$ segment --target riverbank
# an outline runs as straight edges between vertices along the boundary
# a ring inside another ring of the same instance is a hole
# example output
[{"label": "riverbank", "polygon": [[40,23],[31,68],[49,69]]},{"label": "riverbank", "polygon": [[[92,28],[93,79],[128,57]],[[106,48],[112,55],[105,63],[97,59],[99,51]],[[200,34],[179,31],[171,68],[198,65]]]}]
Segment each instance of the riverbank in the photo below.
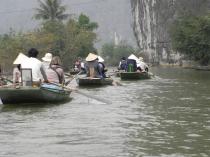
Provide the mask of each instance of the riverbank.
[{"label": "riverbank", "polygon": [[160,62],[159,66],[164,67],[179,67],[188,69],[192,69],[206,71],[210,71],[210,65],[204,66],[203,66],[198,63],[199,62],[193,61],[182,60],[182,61],[178,63],[172,64],[161,62]]}]

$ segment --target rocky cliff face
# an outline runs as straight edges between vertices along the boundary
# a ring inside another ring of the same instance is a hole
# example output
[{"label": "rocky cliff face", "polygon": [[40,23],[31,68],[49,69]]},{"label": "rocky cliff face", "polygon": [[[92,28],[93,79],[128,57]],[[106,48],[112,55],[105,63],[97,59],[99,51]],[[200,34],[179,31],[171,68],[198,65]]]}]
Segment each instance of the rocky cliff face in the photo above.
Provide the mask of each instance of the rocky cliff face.
[{"label": "rocky cliff face", "polygon": [[180,15],[187,14],[201,14],[206,13],[209,7],[210,0],[130,0],[132,9],[133,19],[133,28],[137,43],[140,48],[144,52],[148,54],[150,61],[154,62],[158,62],[162,60],[169,60],[171,55],[173,52],[171,45],[171,42],[169,33],[170,27],[173,23]]}]

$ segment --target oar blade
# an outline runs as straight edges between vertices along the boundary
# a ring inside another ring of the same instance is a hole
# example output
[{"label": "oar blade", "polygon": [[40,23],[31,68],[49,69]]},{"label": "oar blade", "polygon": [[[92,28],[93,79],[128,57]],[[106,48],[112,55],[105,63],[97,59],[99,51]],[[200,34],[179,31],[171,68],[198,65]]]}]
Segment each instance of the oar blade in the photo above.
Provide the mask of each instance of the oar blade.
[{"label": "oar blade", "polygon": [[101,98],[93,95],[88,94],[78,90],[75,90],[75,92],[82,95],[87,97],[98,101],[106,104],[112,104],[112,102],[106,99]]},{"label": "oar blade", "polygon": [[3,102],[1,98],[0,99],[0,105],[3,105]]}]

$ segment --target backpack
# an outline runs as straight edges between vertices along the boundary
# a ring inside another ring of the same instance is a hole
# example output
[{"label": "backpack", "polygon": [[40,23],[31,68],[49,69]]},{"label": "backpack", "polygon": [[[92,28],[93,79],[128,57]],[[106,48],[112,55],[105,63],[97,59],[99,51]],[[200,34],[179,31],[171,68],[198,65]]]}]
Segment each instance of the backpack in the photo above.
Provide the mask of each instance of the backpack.
[{"label": "backpack", "polygon": [[120,66],[120,70],[126,70],[127,65],[126,60],[122,60]]},{"label": "backpack", "polygon": [[132,59],[127,59],[127,66],[126,71],[129,72],[136,72],[137,70],[137,65],[136,60]]}]

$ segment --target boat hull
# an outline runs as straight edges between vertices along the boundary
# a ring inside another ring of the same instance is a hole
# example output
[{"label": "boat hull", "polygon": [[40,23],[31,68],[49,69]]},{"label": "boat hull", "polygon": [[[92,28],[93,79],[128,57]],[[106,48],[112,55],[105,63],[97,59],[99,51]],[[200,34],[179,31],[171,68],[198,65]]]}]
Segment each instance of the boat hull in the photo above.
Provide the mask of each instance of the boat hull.
[{"label": "boat hull", "polygon": [[108,85],[112,85],[113,79],[109,78],[102,78],[104,79],[100,78],[90,78],[84,77],[86,78],[78,78],[77,81],[78,85],[81,86],[97,86]]},{"label": "boat hull", "polygon": [[121,72],[120,75],[121,79],[124,80],[137,80],[146,79],[150,79],[151,77],[151,75],[149,73],[145,72]]},{"label": "boat hull", "polygon": [[79,73],[79,71],[70,71],[70,73],[69,71],[70,75],[75,75]]},{"label": "boat hull", "polygon": [[55,103],[62,102],[66,101],[70,99],[69,94],[70,96],[71,91],[65,90],[50,90],[45,88],[33,87],[21,87],[16,89],[16,88],[11,87],[9,88],[0,88],[0,97],[4,105],[5,104],[9,104],[26,103]]}]

